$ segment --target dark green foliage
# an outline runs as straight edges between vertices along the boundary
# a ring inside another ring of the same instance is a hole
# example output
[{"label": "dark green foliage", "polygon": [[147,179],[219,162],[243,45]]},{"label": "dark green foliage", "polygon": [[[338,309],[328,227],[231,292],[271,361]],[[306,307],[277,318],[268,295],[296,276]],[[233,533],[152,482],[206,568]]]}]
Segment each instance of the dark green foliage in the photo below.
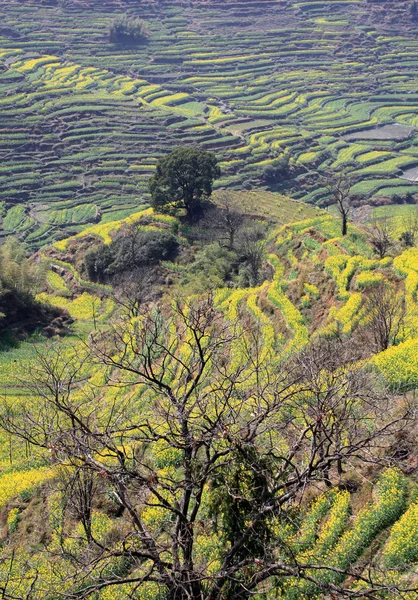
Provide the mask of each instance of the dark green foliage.
[{"label": "dark green foliage", "polygon": [[[61,310],[37,302],[34,295],[44,287],[47,264],[29,260],[26,256],[27,249],[26,245],[13,238],[9,237],[0,249],[0,349],[15,343],[16,336],[21,337],[38,329],[48,328],[44,332],[48,335],[63,332],[64,323]],[[49,327],[54,320],[54,325]]]},{"label": "dark green foliage", "polygon": [[112,43],[133,43],[144,42],[148,36],[148,32],[144,21],[138,18],[127,16],[129,15],[125,14],[115,18],[109,28],[109,38]]},{"label": "dark green foliage", "polygon": [[86,253],[84,259],[84,265],[90,280],[97,281],[103,281],[107,273],[109,265],[113,262],[113,254],[110,247],[105,245],[104,245],[90,249]]},{"label": "dark green foliage", "polygon": [[[248,564],[245,568],[249,572],[249,559],[253,559],[255,569],[258,559],[265,558],[269,555],[268,547],[271,536],[271,523],[272,511],[265,511],[260,519],[261,510],[268,502],[270,497],[269,484],[273,479],[273,463],[265,457],[261,457],[254,446],[242,444],[238,446],[233,461],[213,479],[210,513],[214,521],[215,529],[224,548],[230,548],[237,542],[246,530],[249,522],[253,521],[253,528],[252,533],[245,544],[235,557],[236,562],[244,561]],[[226,600],[233,599],[248,598],[238,576],[235,581],[230,581],[226,587],[222,596]]]},{"label": "dark green foliage", "polygon": [[243,287],[260,285],[263,266],[266,258],[266,240],[267,230],[265,226],[262,222],[255,222],[240,231],[238,237],[238,254],[241,265],[240,268],[240,278],[239,285]]},{"label": "dark green foliage", "polygon": [[30,335],[38,333],[46,337],[60,336],[69,333],[69,326],[73,321],[66,312],[56,307],[37,301],[32,293],[1,287],[0,292],[0,352],[16,346]]},{"label": "dark green foliage", "polygon": [[277,159],[272,163],[265,168],[262,174],[262,180],[268,185],[280,183],[282,181],[287,179],[290,175],[289,156],[286,155],[282,157]]},{"label": "dark green foliage", "polygon": [[397,204],[415,204],[416,202],[414,195],[410,192],[408,192],[403,196],[398,194],[394,194],[392,197],[392,203]]},{"label": "dark green foliage", "polygon": [[170,232],[163,230],[156,231],[137,228],[133,227],[124,231],[109,246],[103,245],[90,250],[85,254],[84,262],[87,273],[90,279],[94,281],[104,281],[116,275],[139,267],[156,265],[159,261],[168,259],[174,256],[178,248],[178,242],[175,236]]},{"label": "dark green foliage", "polygon": [[156,172],[150,182],[150,187],[153,208],[157,210],[164,210],[184,208],[190,220],[197,217],[202,210],[204,200],[210,197],[214,180],[220,176],[220,169],[214,154],[197,148],[184,148],[180,147],[158,161]]},{"label": "dark green foliage", "polygon": [[180,282],[182,288],[188,290],[190,294],[199,293],[209,290],[219,288],[231,282],[236,274],[238,260],[237,253],[226,249],[215,242],[207,245],[196,253],[195,260],[187,268]]},{"label": "dark green foliage", "polygon": [[411,5],[410,10],[412,18],[414,21],[418,19],[418,6],[416,0],[413,0],[412,4]]},{"label": "dark green foliage", "polygon": [[400,237],[400,241],[407,247],[413,247],[415,244],[415,236],[412,230],[406,230],[401,233]]},{"label": "dark green foliage", "polygon": [[[182,269],[182,277],[179,282],[182,290],[186,290],[191,295],[222,287],[249,287],[254,286],[269,278],[269,274],[266,268],[266,237],[269,230],[263,222],[251,220],[242,222],[236,233],[236,245],[232,250],[222,245],[220,239],[211,243],[206,243],[194,254],[194,260]],[[207,224],[207,231],[213,234],[214,230],[210,230],[209,223],[203,219],[203,225]]]}]

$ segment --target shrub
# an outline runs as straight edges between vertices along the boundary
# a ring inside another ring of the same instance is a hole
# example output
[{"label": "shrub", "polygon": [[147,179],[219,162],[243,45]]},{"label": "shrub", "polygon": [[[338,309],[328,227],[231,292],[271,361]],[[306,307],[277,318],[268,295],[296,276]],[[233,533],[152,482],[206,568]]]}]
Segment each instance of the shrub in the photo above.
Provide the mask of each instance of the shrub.
[{"label": "shrub", "polygon": [[409,231],[403,231],[400,236],[400,241],[407,247],[413,247],[415,241],[413,232]]},{"label": "shrub", "polygon": [[131,17],[125,14],[115,18],[110,25],[109,30],[109,40],[113,43],[136,43],[143,42],[148,38],[148,33],[145,22],[139,18]]},{"label": "shrub", "polygon": [[276,184],[289,178],[291,171],[288,154],[283,156],[275,160],[270,164],[266,166],[262,174],[262,178],[263,182],[269,185]]},{"label": "shrub", "polygon": [[150,229],[133,228],[124,231],[109,245],[103,245],[89,250],[84,257],[85,268],[90,279],[94,281],[102,281],[117,274],[137,267],[154,265],[162,260],[166,260],[174,256],[178,248],[177,238],[170,232],[164,230]]},{"label": "shrub", "polygon": [[111,263],[113,258],[113,254],[110,246],[103,245],[98,247],[93,248],[87,251],[84,257],[84,265],[89,279],[93,281],[102,281],[105,279],[108,272],[108,268]]},{"label": "shrub", "polygon": [[190,293],[196,293],[224,286],[227,281],[232,279],[236,271],[237,261],[237,257],[236,253],[220,246],[217,242],[207,245],[196,253],[195,260],[187,268],[181,282],[181,286],[189,286]]}]

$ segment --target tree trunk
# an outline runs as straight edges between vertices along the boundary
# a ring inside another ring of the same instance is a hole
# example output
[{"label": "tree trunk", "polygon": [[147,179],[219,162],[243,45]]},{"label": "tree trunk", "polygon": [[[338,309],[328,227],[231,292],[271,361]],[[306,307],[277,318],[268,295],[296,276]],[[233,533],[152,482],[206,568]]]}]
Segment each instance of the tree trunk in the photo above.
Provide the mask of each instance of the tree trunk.
[{"label": "tree trunk", "polygon": [[185,210],[186,210],[187,220],[190,222],[194,221],[193,220],[193,215],[191,210],[190,207],[189,203],[184,202]]},{"label": "tree trunk", "polygon": [[229,234],[229,243],[228,248],[231,252],[233,250],[234,246],[234,241],[235,236],[234,234],[234,230],[230,229]]},{"label": "tree trunk", "polygon": [[188,221],[191,222],[194,220],[193,205],[194,207],[193,197],[193,193],[191,192],[185,192],[183,200],[184,206],[186,210],[187,216]]},{"label": "tree trunk", "polygon": [[348,221],[347,216],[344,212],[342,215],[342,234],[344,237],[347,233]]},{"label": "tree trunk", "polygon": [[179,581],[178,586],[170,590],[169,595],[169,600],[203,600],[203,594],[199,580],[198,581],[199,577],[192,572],[183,575]]}]

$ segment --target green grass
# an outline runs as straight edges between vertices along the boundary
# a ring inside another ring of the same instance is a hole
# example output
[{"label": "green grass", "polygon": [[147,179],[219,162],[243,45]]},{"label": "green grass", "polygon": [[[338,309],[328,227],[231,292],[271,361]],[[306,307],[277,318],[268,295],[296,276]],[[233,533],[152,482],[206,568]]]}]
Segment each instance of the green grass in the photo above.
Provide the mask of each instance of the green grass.
[{"label": "green grass", "polygon": [[373,208],[372,213],[373,218],[393,217],[402,217],[410,215],[412,211],[412,213],[416,212],[416,207],[411,205],[391,205],[387,206],[382,206]]},{"label": "green grass", "polygon": [[23,205],[16,205],[9,209],[6,215],[3,220],[3,228],[8,231],[12,232],[18,229],[22,224],[26,217],[26,207]]},{"label": "green grass", "polygon": [[[287,197],[282,195],[264,191],[256,191],[252,192],[240,191],[229,191],[228,194],[241,208],[250,214],[262,217],[266,219],[275,221],[283,225],[295,221],[302,221],[306,219],[314,218],[325,212],[303,203],[296,202]],[[213,198],[216,204],[217,198],[216,191]]]}]

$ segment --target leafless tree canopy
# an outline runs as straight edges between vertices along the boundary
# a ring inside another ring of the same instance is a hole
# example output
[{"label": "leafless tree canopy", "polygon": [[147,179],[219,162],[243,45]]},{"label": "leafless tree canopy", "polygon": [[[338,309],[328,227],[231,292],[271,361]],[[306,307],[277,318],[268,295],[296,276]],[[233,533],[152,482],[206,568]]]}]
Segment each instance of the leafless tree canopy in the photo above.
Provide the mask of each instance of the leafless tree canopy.
[{"label": "leafless tree canopy", "polygon": [[381,219],[376,219],[372,224],[370,228],[370,241],[373,247],[378,254],[380,258],[384,258],[394,245],[394,229],[392,225],[391,220],[386,217]]},{"label": "leafless tree canopy", "polygon": [[138,317],[148,303],[158,298],[163,281],[157,268],[138,267],[130,271],[119,274],[113,281],[114,292],[113,297],[116,303],[126,315],[133,318]]},{"label": "leafless tree canopy", "polygon": [[372,288],[367,295],[366,304],[366,312],[368,318],[366,327],[372,342],[373,352],[376,353],[386,350],[389,346],[394,345],[400,341],[405,323],[406,312],[405,295],[397,287],[386,282],[380,284]]},{"label": "leafless tree canopy", "polygon": [[259,224],[254,224],[250,227],[243,228],[240,232],[238,241],[240,248],[241,255],[244,257],[248,265],[249,277],[249,285],[254,286],[260,284],[261,274],[267,251],[267,246],[265,238],[265,232],[261,223]]},{"label": "leafless tree canopy", "polygon": [[[84,356],[67,356],[59,350],[38,357],[38,365],[28,377],[30,390],[37,399],[25,416],[13,406],[4,405],[2,417],[6,430],[52,453],[53,460],[67,470],[76,485],[68,506],[82,521],[89,544],[74,557],[66,550],[68,560],[76,561],[77,580],[68,598],[94,597],[95,592],[109,586],[132,582],[135,598],[141,598],[141,586],[151,582],[158,583],[169,600],[244,600],[281,578],[302,578],[337,596],[379,598],[386,587],[357,572],[350,575],[359,585],[346,590],[343,583],[349,573],[325,565],[301,564],[281,537],[270,534],[273,528],[291,523],[305,489],[337,482],[345,467],[381,461],[393,437],[414,415],[405,398],[392,398],[372,373],[365,371],[345,345],[316,344],[284,365],[263,347],[263,328],[247,319],[229,323],[215,307],[211,296],[153,310],[114,329],[111,335],[95,334]],[[92,532],[89,517],[97,484],[105,485],[122,519],[116,538],[100,540]],[[209,559],[202,548],[203,541],[217,535],[216,555]],[[90,359],[103,380],[103,386],[85,378]],[[123,559],[128,567],[122,574],[108,568],[112,561]],[[147,511],[155,511],[159,518],[147,519]]]},{"label": "leafless tree canopy", "polygon": [[219,230],[226,246],[229,250],[233,250],[235,246],[235,242],[237,233],[242,226],[245,219],[243,211],[236,198],[227,191],[218,191],[216,199],[216,208],[209,212],[208,215],[211,226]]},{"label": "leafless tree canopy", "polygon": [[347,233],[349,216],[352,208],[351,199],[353,182],[349,175],[343,171],[338,172],[340,173],[327,173],[324,178],[324,184],[334,201],[342,220],[342,234],[344,237]]},{"label": "leafless tree canopy", "polygon": [[416,205],[415,207],[411,207],[407,214],[403,217],[402,222],[402,230],[401,234],[400,239],[406,246],[412,247],[415,245],[418,233],[418,211]]}]

